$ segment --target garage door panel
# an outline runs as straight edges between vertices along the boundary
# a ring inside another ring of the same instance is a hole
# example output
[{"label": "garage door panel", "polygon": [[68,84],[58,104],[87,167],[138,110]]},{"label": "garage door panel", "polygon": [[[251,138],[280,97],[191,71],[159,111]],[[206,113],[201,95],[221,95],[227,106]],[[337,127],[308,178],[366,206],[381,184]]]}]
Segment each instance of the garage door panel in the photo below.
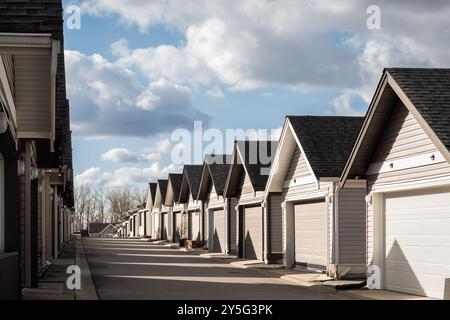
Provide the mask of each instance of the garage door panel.
[{"label": "garage door panel", "polygon": [[295,258],[296,264],[326,267],[327,261],[327,207],[325,202],[314,202],[316,203],[298,204],[294,206],[295,217],[295,221],[294,225],[295,229]]},{"label": "garage door panel", "polygon": [[421,190],[407,193],[385,195],[385,274],[384,281],[386,289],[428,296],[438,298],[443,298],[443,291],[445,278],[450,278],[450,235],[448,226],[450,219],[450,192],[440,192],[428,190]]},{"label": "garage door panel", "polygon": [[262,209],[259,205],[258,207],[244,207],[244,222],[245,226],[244,243],[245,246],[244,251],[244,257],[248,259],[252,259],[263,260],[263,237],[262,214]]}]

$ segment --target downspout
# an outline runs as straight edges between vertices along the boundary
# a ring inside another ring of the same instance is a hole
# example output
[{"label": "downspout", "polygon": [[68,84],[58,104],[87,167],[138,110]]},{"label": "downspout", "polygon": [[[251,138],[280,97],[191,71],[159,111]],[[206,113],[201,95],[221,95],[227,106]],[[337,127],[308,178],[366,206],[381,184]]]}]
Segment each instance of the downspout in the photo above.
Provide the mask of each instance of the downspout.
[{"label": "downspout", "polygon": [[335,189],[334,200],[334,254],[334,263],[336,267],[336,277],[340,277],[339,276],[338,270],[340,261],[339,256],[340,256],[339,247],[339,196],[339,192],[341,188],[340,183],[341,182],[337,182]]},{"label": "downspout", "polygon": [[267,261],[265,262],[269,263],[272,255],[272,249],[271,251],[272,246],[272,242],[271,223],[272,219],[271,218],[272,213],[271,210],[271,199],[270,195],[268,195],[265,201],[266,203],[265,207],[266,213],[265,217],[266,217],[267,240],[267,249],[266,247],[267,255]]}]

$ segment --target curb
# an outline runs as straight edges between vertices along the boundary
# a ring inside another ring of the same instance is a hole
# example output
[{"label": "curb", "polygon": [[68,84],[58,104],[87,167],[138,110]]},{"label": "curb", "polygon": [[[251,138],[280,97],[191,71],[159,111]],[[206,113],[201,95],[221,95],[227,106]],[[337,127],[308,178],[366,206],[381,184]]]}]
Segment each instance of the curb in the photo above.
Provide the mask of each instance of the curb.
[{"label": "curb", "polygon": [[75,300],[99,300],[97,294],[90,270],[90,268],[84,252],[84,247],[81,239],[77,237],[75,241],[76,241],[76,264],[80,267],[81,271],[81,290],[77,291],[75,295]]}]

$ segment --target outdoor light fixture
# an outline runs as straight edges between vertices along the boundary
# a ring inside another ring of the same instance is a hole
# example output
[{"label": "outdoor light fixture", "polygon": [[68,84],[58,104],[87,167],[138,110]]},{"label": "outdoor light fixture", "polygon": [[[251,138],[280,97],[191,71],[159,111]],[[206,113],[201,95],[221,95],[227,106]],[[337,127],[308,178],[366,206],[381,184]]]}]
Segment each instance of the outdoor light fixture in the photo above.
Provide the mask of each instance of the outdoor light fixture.
[{"label": "outdoor light fixture", "polygon": [[8,121],[7,117],[5,113],[0,111],[0,134],[2,134],[6,132],[8,128]]},{"label": "outdoor light fixture", "polygon": [[23,160],[19,160],[18,163],[18,175],[21,176],[25,174],[25,162]]}]

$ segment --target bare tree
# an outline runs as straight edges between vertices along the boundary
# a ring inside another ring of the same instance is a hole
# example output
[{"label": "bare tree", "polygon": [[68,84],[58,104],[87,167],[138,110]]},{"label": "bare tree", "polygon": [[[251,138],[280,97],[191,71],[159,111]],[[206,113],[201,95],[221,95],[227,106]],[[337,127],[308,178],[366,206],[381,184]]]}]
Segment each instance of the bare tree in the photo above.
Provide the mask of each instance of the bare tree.
[{"label": "bare tree", "polygon": [[95,216],[96,204],[94,194],[92,188],[86,185],[82,185],[75,188],[75,211],[76,229],[81,229],[86,228]]},{"label": "bare tree", "polygon": [[147,189],[145,188],[139,188],[137,187],[133,189],[132,192],[136,205],[140,205],[145,203],[147,194]]},{"label": "bare tree", "polygon": [[99,222],[104,223],[107,221],[105,220],[111,221],[111,215],[108,220],[107,218],[108,212],[107,212],[109,200],[108,202],[108,195],[106,191],[103,187],[99,187],[95,189],[94,190],[93,194],[94,198],[96,207],[96,220]]},{"label": "bare tree", "polygon": [[122,189],[116,189],[110,190],[107,194],[107,199],[109,203],[109,208],[111,216],[111,222],[116,223],[122,216],[122,215],[136,206],[136,200],[132,193],[129,189],[126,188]]}]

